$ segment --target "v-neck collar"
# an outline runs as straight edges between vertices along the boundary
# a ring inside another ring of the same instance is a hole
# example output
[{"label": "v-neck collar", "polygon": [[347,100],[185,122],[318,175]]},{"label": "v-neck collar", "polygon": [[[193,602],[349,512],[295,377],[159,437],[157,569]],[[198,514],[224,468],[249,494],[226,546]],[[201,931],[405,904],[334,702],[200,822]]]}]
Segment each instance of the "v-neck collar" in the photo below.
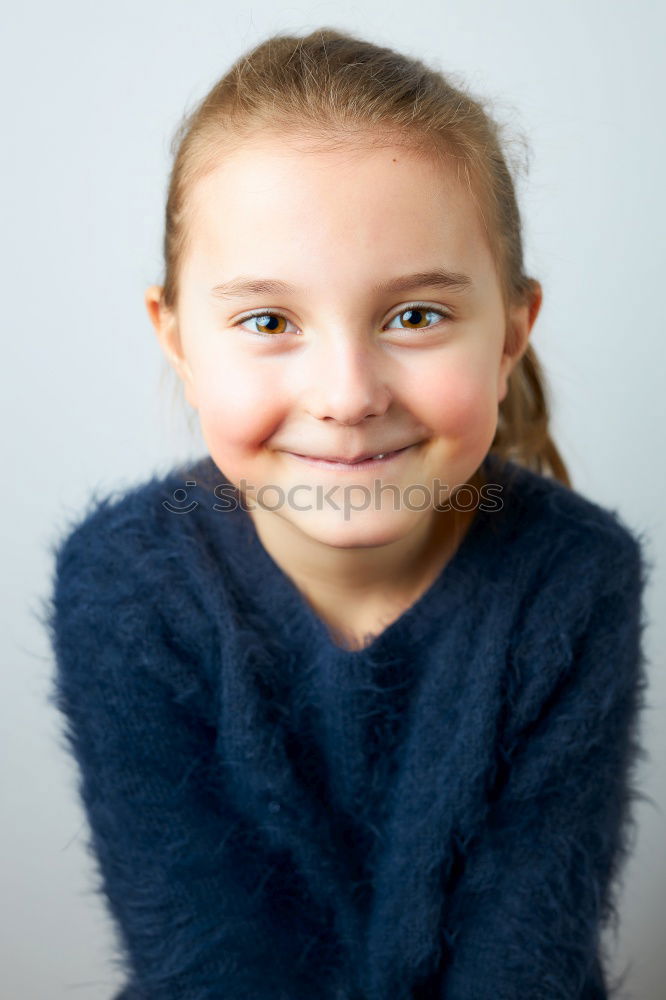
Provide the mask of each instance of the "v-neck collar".
[{"label": "v-neck collar", "polygon": [[[236,504],[222,512],[226,527],[234,532],[231,551],[238,561],[236,568],[239,581],[251,601],[265,611],[270,632],[282,631],[287,642],[293,642],[297,635],[305,653],[324,655],[327,659],[344,660],[348,662],[380,659],[390,655],[392,648],[403,648],[413,641],[426,638],[428,629],[441,625],[446,593],[455,600],[461,596],[461,587],[466,576],[482,568],[495,549],[498,533],[495,519],[505,520],[499,511],[480,504],[471,523],[455,551],[437,576],[412,604],[361,648],[348,650],[333,639],[328,626],[315,611],[294,582],[264,547],[252,518],[240,501],[240,494],[235,490]],[[483,469],[486,481],[500,482],[501,464],[490,452],[483,461]],[[204,477],[220,473],[211,458],[203,459]]]}]

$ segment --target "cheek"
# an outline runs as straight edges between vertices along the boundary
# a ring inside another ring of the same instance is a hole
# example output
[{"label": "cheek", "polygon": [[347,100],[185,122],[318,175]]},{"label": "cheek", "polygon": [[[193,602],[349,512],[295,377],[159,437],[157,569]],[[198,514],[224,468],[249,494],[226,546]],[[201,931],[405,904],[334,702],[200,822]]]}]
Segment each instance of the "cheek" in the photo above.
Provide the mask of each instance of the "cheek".
[{"label": "cheek", "polygon": [[225,363],[207,366],[196,374],[197,396],[200,425],[205,439],[211,450],[233,453],[259,446],[273,431],[283,418],[274,381],[268,366],[250,365],[226,359]]},{"label": "cheek", "polygon": [[497,401],[493,394],[493,383],[486,371],[463,366],[459,366],[442,372],[433,371],[419,382],[419,411],[423,420],[439,435],[455,438],[468,438],[482,434],[497,417]]}]

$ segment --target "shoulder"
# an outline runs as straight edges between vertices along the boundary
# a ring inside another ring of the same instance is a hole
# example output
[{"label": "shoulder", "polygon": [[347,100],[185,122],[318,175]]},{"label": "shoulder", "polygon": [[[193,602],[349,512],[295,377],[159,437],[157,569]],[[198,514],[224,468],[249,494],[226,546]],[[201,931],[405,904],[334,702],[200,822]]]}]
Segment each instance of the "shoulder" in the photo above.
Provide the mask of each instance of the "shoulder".
[{"label": "shoulder", "polygon": [[48,700],[83,727],[85,716],[138,709],[144,704],[156,719],[161,707],[175,704],[192,719],[214,724],[218,671],[217,619],[203,598],[208,588],[192,552],[192,529],[163,505],[182,481],[180,470],[172,470],[126,488],[110,492],[94,491],[86,505],[61,531],[52,547],[53,559],[51,588],[38,613],[48,635],[55,659]]},{"label": "shoulder", "polygon": [[646,534],[630,527],[618,510],[596,502],[561,482],[509,461],[503,464],[489,463],[486,480],[502,487],[496,495],[502,499],[517,575],[534,583],[558,585],[571,595],[637,580],[644,585],[651,569]]},{"label": "shoulder", "polygon": [[[508,569],[501,591],[513,608],[507,652],[506,698],[514,717],[513,725],[537,718],[543,706],[555,701],[559,692],[624,690],[635,682],[637,668],[641,663],[640,636],[647,623],[641,598],[652,567],[645,534],[630,528],[617,509],[605,507],[564,484],[512,464],[509,486],[503,491],[512,543],[505,559]],[[507,482],[502,473],[496,479]]]},{"label": "shoulder", "polygon": [[210,477],[210,463],[204,459],[172,467],[134,484],[105,491],[96,488],[92,490],[83,509],[61,522],[56,531],[56,539],[50,546],[57,568],[63,571],[71,564],[102,575],[122,569],[117,578],[119,584],[137,582],[145,573],[158,585],[162,573],[174,573],[187,568],[192,560],[202,522],[190,515],[209,496],[202,487],[208,484],[206,476]]},{"label": "shoulder", "polygon": [[89,496],[84,508],[59,526],[57,539],[51,546],[58,577],[74,571],[97,575],[100,581],[106,577],[110,588],[137,581],[143,572],[160,572],[159,558],[166,550],[170,532],[166,512],[161,505],[161,498],[169,484],[171,475],[156,476],[135,485],[106,492],[94,489]]},{"label": "shoulder", "polygon": [[51,632],[54,645],[72,641],[83,647],[85,643],[132,642],[139,649],[142,643],[159,639],[196,652],[195,647],[212,646],[210,633],[214,623],[205,605],[206,581],[202,575],[203,560],[197,558],[198,548],[195,527],[191,520],[174,513],[180,500],[173,494],[187,482],[187,470],[177,466],[131,486],[110,491],[93,490],[83,510],[60,526],[50,548],[53,559],[51,592],[41,616]]}]

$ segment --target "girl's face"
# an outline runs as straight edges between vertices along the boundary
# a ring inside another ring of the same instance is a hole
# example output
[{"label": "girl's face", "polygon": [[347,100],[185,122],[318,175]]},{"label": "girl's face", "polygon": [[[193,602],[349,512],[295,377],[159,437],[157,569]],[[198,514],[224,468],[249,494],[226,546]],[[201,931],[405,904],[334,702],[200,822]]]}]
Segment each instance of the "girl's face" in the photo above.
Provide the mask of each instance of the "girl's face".
[{"label": "girl's face", "polygon": [[[276,137],[258,139],[229,155],[193,189],[190,220],[191,245],[180,272],[178,314],[155,321],[156,286],[146,296],[164,350],[184,382],[187,400],[198,411],[203,438],[216,465],[230,481],[261,501],[252,516],[277,525],[297,544],[307,538],[334,547],[363,547],[397,542],[433,516],[432,503],[444,504],[450,489],[470,479],[491,447],[509,372],[522,354],[538,308],[520,307],[505,317],[498,279],[475,201],[451,171],[401,148],[299,152]],[[311,464],[294,456],[343,457],[385,453],[408,447],[390,460],[359,469]],[[512,357],[503,352],[508,321],[516,328],[519,352]]]}]

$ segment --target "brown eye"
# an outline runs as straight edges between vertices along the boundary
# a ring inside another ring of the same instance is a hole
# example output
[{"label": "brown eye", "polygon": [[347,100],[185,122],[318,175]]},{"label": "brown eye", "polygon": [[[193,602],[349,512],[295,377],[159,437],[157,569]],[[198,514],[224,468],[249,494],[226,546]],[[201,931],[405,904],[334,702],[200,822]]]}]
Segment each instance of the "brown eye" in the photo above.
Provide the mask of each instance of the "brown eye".
[{"label": "brown eye", "polygon": [[[428,329],[437,323],[429,323],[427,317],[432,316],[438,316],[443,319],[449,319],[449,315],[439,310],[429,307],[424,304],[417,303],[407,307],[395,315],[391,321],[407,316],[407,325],[403,325],[402,328],[407,330]],[[398,328],[389,326],[388,329],[400,329]]]},{"label": "brown eye", "polygon": [[242,325],[251,321],[257,321],[257,330],[247,330],[263,336],[272,336],[279,335],[285,332],[284,328],[281,324],[285,324],[289,321],[280,313],[264,311],[252,314],[242,318],[236,325],[240,325],[242,329],[247,329]]}]

